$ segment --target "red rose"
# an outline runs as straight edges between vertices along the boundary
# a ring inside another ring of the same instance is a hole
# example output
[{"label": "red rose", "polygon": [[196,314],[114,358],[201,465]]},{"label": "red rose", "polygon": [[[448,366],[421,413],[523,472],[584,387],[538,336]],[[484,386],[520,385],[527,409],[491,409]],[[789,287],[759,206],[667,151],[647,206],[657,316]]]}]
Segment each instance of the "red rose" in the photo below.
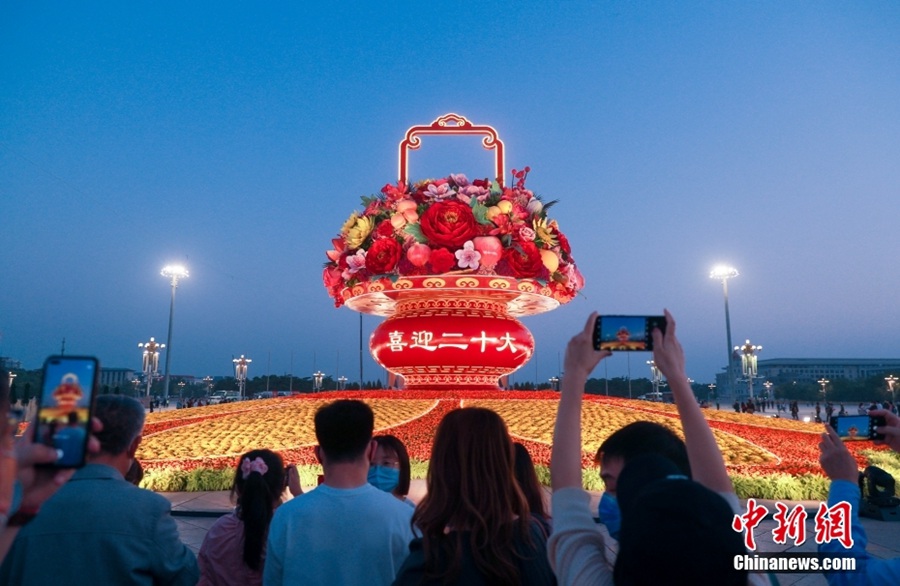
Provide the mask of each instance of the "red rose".
[{"label": "red rose", "polygon": [[383,221],[376,227],[375,233],[378,238],[384,237],[388,237],[393,235],[393,227],[390,221]]},{"label": "red rose", "polygon": [[343,285],[342,272],[339,268],[328,266],[323,271],[323,282],[326,288],[331,288]]},{"label": "red rose", "polygon": [[393,238],[381,238],[374,241],[370,248],[366,253],[366,268],[372,275],[384,274],[392,272],[397,265],[402,253],[402,248],[398,242]]},{"label": "red rose", "polygon": [[503,258],[506,260],[515,276],[521,278],[532,278],[539,275],[544,267],[539,249],[533,242],[522,242],[517,246],[511,247],[504,250]]},{"label": "red rose", "polygon": [[429,261],[434,274],[442,274],[452,269],[456,264],[457,260],[454,254],[445,248],[440,248],[432,250]]},{"label": "red rose", "polygon": [[458,200],[451,200],[432,204],[420,217],[419,222],[422,232],[429,240],[431,244],[453,248],[459,248],[468,240],[478,235],[478,224],[470,207]]}]

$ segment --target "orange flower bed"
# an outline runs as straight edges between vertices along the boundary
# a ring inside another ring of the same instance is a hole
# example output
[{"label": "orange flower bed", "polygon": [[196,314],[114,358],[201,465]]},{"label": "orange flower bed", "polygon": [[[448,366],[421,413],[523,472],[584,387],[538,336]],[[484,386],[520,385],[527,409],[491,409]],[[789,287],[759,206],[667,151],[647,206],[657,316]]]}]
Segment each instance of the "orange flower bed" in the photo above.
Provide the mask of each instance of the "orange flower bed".
[{"label": "orange flower bed", "polygon": [[[145,438],[137,455],[147,469],[172,467],[190,470],[198,467],[219,468],[234,466],[236,456],[251,449],[265,447],[279,451],[289,463],[315,464],[313,415],[321,405],[339,398],[359,398],[372,406],[376,420],[376,432],[396,435],[405,443],[413,460],[428,461],[436,427],[446,413],[462,406],[480,406],[494,410],[504,418],[514,439],[524,443],[538,465],[549,465],[558,394],[553,392],[453,392],[346,391],[303,395],[288,398],[241,402],[150,414],[145,425]],[[704,410],[729,469],[736,473],[773,474],[821,474],[818,462],[818,444],[822,426],[754,415]],[[646,420],[658,422],[684,437],[673,405],[586,395],[583,412],[583,466],[591,467],[597,447],[615,430],[633,421]],[[849,446],[863,466],[866,461],[859,451],[873,448],[867,441]]]}]

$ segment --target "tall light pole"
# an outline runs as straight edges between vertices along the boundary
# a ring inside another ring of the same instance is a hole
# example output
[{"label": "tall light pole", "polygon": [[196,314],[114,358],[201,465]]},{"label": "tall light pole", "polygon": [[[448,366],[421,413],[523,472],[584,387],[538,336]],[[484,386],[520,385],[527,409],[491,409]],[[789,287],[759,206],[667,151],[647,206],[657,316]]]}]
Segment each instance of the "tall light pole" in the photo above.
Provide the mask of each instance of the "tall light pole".
[{"label": "tall light pole", "polygon": [[11,390],[14,380],[17,376],[18,375],[11,371],[8,371],[8,381],[9,387]]},{"label": "tall light pole", "polygon": [[750,340],[746,340],[744,346],[735,346],[734,350],[741,353],[742,373],[748,383],[748,394],[750,399],[753,399],[753,380],[757,375],[757,353],[762,350],[762,346],[751,345]]},{"label": "tall light pole", "polygon": [[654,399],[661,398],[659,389],[660,387],[662,375],[660,369],[655,365],[655,361],[651,360],[645,362],[650,367],[653,390]]},{"label": "tall light pole", "polygon": [[772,399],[771,394],[771,389],[773,385],[773,383],[772,382],[767,380],[763,384],[766,390],[766,399]]},{"label": "tall light pole", "polygon": [[823,377],[823,378],[818,380],[817,382],[822,386],[822,390],[821,391],[823,394],[823,403],[826,402],[826,388],[828,384],[830,381],[826,379]]},{"label": "tall light pole", "polygon": [[240,396],[241,395],[242,400],[244,397],[245,388],[248,366],[252,361],[252,359],[246,358],[243,354],[237,359],[233,359],[233,363],[235,368],[235,377],[238,383]]},{"label": "tall light pole", "polygon": [[894,386],[899,379],[895,376],[891,374],[884,379],[888,386],[889,391],[891,394],[891,401],[892,407],[895,403],[894,394]]},{"label": "tall light pole", "polygon": [[146,385],[146,395],[150,396],[151,387],[153,378],[158,374],[159,351],[166,348],[166,344],[158,344],[152,336],[149,341],[144,343],[139,343],[138,347],[143,349],[142,370],[145,377]]},{"label": "tall light pole", "polygon": [[553,376],[549,378],[550,385],[552,390],[557,390],[558,392],[558,384],[560,379],[555,376]]},{"label": "tall light pole", "polygon": [[728,296],[727,280],[735,277],[739,275],[738,271],[734,268],[726,265],[718,265],[711,270],[710,278],[722,281],[723,287],[726,327],[728,360],[726,377],[727,379],[727,390],[733,397],[734,393],[734,378],[732,354],[732,344]]},{"label": "tall light pole", "polygon": [[344,390],[346,386],[346,384],[348,380],[346,376],[341,376],[336,380],[338,380],[339,388],[340,390]]},{"label": "tall light pole", "polygon": [[175,294],[179,278],[187,278],[189,275],[188,271],[183,265],[167,265],[161,271],[161,275],[171,279],[171,297],[167,341],[166,346],[170,349],[167,353],[165,362],[164,385],[164,390],[163,394],[164,402],[168,400],[169,393],[170,371],[171,346],[175,298]]},{"label": "tall light pole", "polygon": [[322,382],[325,375],[323,372],[317,370],[317,371],[313,373],[314,385],[314,390],[317,392],[321,390],[322,386]]},{"label": "tall light pole", "polygon": [[712,394],[714,394],[716,386],[714,383],[712,383],[708,385],[709,390],[708,397],[708,403],[711,403],[711,398]]},{"label": "tall light pole", "polygon": [[213,386],[213,378],[208,375],[202,379],[202,381],[205,385],[207,390],[206,395],[208,398],[210,394]]}]

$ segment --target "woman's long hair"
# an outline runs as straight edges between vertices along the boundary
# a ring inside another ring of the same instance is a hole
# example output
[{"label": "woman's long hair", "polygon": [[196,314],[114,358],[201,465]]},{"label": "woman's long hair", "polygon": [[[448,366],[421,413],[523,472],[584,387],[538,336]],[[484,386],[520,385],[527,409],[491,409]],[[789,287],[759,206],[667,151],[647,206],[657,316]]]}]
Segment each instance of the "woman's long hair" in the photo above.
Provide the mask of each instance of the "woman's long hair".
[{"label": "woman's long hair", "polygon": [[544,502],[543,495],[543,491],[536,472],[533,461],[525,446],[520,443],[514,443],[515,455],[514,468],[515,466],[515,476],[525,496],[529,506],[530,511],[533,516],[538,516],[545,521],[549,519]]},{"label": "woman's long hair", "polygon": [[[266,542],[268,529],[276,506],[279,502],[285,486],[285,468],[281,456],[269,450],[262,449],[249,451],[241,457],[236,468],[231,494],[233,500],[236,496],[237,514],[243,524],[244,543],[243,554],[243,561],[251,569],[259,571],[262,567],[262,553]],[[265,472],[260,472],[264,466]]]},{"label": "woman's long hair", "polygon": [[381,447],[385,450],[393,451],[396,455],[400,464],[399,473],[399,481],[397,487],[394,489],[393,494],[405,497],[409,493],[411,474],[410,458],[406,447],[400,439],[390,434],[376,435],[372,439]]},{"label": "woman's long hair", "polygon": [[436,432],[427,479],[427,493],[413,515],[412,523],[422,533],[425,558],[425,579],[436,579],[446,582],[458,579],[461,567],[464,532],[469,534],[469,546],[477,568],[488,584],[519,584],[520,580],[518,561],[520,556],[515,551],[514,540],[517,534],[528,544],[530,518],[528,504],[514,476],[514,449],[504,421],[495,412],[482,408],[464,408],[452,411],[443,418]]}]

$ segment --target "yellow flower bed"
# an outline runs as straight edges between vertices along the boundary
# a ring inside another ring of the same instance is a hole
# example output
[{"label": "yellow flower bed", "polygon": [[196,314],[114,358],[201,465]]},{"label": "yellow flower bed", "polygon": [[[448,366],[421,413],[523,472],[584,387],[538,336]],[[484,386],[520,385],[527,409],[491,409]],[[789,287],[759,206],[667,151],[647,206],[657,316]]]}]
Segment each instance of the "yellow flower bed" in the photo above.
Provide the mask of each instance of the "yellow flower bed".
[{"label": "yellow flower bed", "polygon": [[[582,423],[583,451],[593,455],[606,438],[620,428],[636,421],[651,421],[669,428],[680,437],[684,437],[680,420],[671,417],[607,403],[585,402],[583,406]],[[498,413],[506,422],[511,435],[552,445],[557,403],[544,400],[467,400],[464,405],[485,407]],[[774,462],[778,459],[768,451],[748,441],[729,433],[714,429],[713,433],[727,464],[758,464]]]},{"label": "yellow flower bed", "polygon": [[[312,400],[287,400],[279,403],[275,401],[235,403],[198,408],[198,412],[240,404],[243,410],[232,408],[235,413],[163,431],[145,437],[136,457],[142,461],[179,458],[197,458],[238,454],[261,447],[278,450],[316,444],[313,420],[316,409],[334,399]],[[371,406],[375,415],[375,430],[392,427],[421,416],[437,403],[432,400],[369,399],[365,401]]]}]

